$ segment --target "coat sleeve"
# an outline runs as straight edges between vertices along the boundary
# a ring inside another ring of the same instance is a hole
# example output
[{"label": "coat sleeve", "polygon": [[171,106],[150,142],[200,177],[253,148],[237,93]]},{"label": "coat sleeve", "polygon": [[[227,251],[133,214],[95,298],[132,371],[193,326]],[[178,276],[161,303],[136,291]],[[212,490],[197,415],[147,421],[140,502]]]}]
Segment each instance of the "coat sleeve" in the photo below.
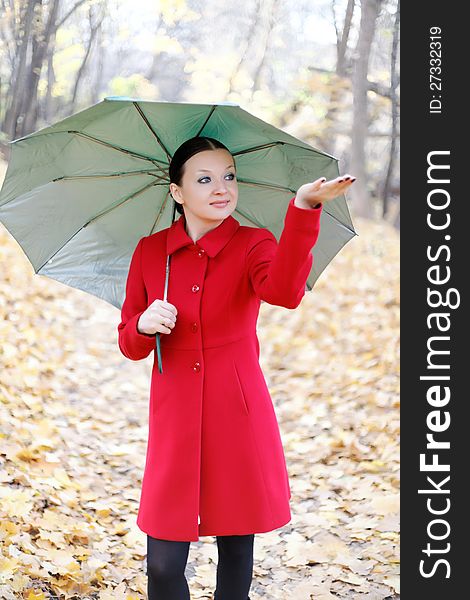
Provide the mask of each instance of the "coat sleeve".
[{"label": "coat sleeve", "polygon": [[313,262],[312,249],[316,242],[320,231],[320,218],[323,206],[322,204],[314,208],[306,209],[294,206],[295,197],[290,200],[284,222],[284,227],[278,243],[272,232],[266,229],[257,229],[247,250],[246,261],[247,272],[252,286],[257,297],[270,304],[291,308],[296,308],[300,303],[305,293],[305,287]]},{"label": "coat sleeve", "polygon": [[130,264],[126,285],[126,293],[124,302],[121,311],[121,321],[118,326],[118,343],[120,350],[125,357],[135,361],[146,358],[156,346],[156,334],[151,335],[142,333],[137,330],[137,323],[140,316],[148,307],[148,299],[142,272],[141,260],[142,256],[142,246],[145,238],[141,238],[138,243],[133,253]]}]

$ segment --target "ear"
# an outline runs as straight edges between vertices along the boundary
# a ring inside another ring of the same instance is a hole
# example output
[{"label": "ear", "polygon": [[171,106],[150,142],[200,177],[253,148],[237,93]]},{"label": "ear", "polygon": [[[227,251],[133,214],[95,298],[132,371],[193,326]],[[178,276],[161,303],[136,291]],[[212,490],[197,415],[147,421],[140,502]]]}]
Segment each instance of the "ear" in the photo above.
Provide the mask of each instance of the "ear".
[{"label": "ear", "polygon": [[170,183],[169,190],[170,188],[170,193],[173,199],[181,204],[182,204],[181,199],[181,194],[179,189],[177,185],[173,183]]}]

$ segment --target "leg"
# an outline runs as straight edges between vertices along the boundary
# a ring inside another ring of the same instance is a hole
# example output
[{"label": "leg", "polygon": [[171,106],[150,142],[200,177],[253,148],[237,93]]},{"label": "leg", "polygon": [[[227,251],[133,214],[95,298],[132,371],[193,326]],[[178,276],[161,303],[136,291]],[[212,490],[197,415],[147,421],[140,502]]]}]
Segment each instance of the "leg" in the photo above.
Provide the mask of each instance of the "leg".
[{"label": "leg", "polygon": [[185,571],[189,550],[190,542],[186,542],[162,540],[147,535],[147,564],[148,586],[148,600],[190,600],[189,588],[185,576]]},{"label": "leg", "polygon": [[217,568],[217,582],[214,600],[249,600],[248,594],[251,584],[253,569],[253,557],[254,533],[249,535],[217,536],[217,542],[219,558]]}]

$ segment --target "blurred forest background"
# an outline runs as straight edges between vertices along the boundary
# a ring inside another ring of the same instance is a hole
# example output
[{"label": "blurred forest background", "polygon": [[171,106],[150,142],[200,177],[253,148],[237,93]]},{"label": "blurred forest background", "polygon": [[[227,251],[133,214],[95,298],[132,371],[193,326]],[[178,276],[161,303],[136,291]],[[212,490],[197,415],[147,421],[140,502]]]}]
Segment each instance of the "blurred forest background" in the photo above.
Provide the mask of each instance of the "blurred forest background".
[{"label": "blurred forest background", "polygon": [[[229,101],[338,158],[340,171],[358,177],[346,194],[357,235],[340,251],[295,311],[262,303],[259,318],[260,361],[278,415],[292,492],[292,521],[281,529],[256,536],[251,600],[400,600],[399,538],[399,221],[399,3],[391,0],[0,0],[0,156],[0,186],[9,156],[10,142],[113,95],[165,101],[208,102]],[[1,600],[146,600],[146,536],[135,525],[147,442],[148,397],[153,355],[135,363],[121,356],[117,342],[118,310],[95,297],[37,274],[18,244],[2,224],[0,228],[0,594]],[[193,599],[213,599],[218,551],[212,536],[191,544],[186,574]]]},{"label": "blurred forest background", "polygon": [[352,214],[375,219],[383,218],[399,228],[399,132],[398,121],[399,99],[399,3],[395,0],[203,0],[0,0],[0,149],[8,160],[8,141],[19,138],[114,94],[153,100],[200,102],[233,101],[248,111],[340,159],[340,173],[353,173],[358,178],[348,194]]}]

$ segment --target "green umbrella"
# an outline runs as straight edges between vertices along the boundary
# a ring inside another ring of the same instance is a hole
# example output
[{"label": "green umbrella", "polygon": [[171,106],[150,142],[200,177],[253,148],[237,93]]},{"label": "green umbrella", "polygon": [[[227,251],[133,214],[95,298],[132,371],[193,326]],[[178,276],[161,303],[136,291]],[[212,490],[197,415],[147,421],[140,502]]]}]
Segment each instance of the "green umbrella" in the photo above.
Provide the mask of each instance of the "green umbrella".
[{"label": "green umbrella", "polygon": [[[169,163],[174,152],[187,139],[198,135],[216,138],[226,145],[236,160],[239,197],[233,216],[243,225],[268,228],[279,241],[288,202],[300,186],[323,176],[331,180],[339,176],[338,159],[311,146],[254,116],[233,103],[203,104],[180,102],[156,102],[124,97],[107,97],[101,102],[47,127],[11,142],[11,156],[0,196],[0,220],[23,249],[35,272],[92,294],[120,309],[124,301],[126,280],[132,253],[141,237],[150,235],[171,225],[176,213],[169,191]],[[321,229],[315,248],[315,259],[307,283],[310,291],[323,270],[344,245],[356,235],[344,196],[342,195],[326,204],[321,215]],[[159,367],[161,373],[160,334],[156,338]],[[167,293],[169,265],[168,256],[164,301]]]}]

